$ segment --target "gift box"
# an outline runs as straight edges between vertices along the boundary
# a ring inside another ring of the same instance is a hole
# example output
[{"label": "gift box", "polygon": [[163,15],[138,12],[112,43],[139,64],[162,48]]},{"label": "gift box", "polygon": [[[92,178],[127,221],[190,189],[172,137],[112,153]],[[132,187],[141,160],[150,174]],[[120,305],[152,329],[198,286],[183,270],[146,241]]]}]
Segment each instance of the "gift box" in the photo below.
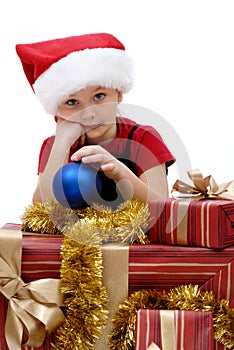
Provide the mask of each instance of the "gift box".
[{"label": "gift box", "polygon": [[202,291],[213,291],[216,298],[229,300],[230,306],[234,308],[234,246],[226,248],[220,251],[213,249],[205,248],[151,244],[149,245],[130,245],[129,250],[129,292],[130,294],[142,289],[155,289],[168,292],[170,289],[179,285],[186,285],[190,284],[199,286]]},{"label": "gift box", "polygon": [[234,201],[222,200],[215,200],[209,199],[203,200],[171,199],[152,201],[149,205],[150,214],[152,221],[149,233],[150,242],[153,243],[180,245],[204,247],[220,249],[234,244]]},{"label": "gift box", "polygon": [[[63,241],[63,237],[43,237],[40,235],[26,235],[23,239],[22,245],[23,245],[22,251],[21,276],[22,280],[25,284],[43,279],[48,279],[58,280],[60,277],[60,270],[61,260],[60,253],[61,245]],[[6,315],[9,313],[8,308],[9,300],[0,292],[0,303],[1,307],[0,320],[0,350],[9,350],[5,339],[5,333]],[[22,346],[22,349],[27,350],[47,350],[51,349],[51,344],[53,340],[53,333],[49,335],[47,335],[42,345],[38,347],[30,346]],[[0,230],[1,234],[16,232],[20,230],[20,225],[16,224],[6,224],[3,230]],[[2,270],[2,261],[0,261],[0,273]],[[14,329],[10,329],[12,334],[16,333]],[[9,238],[9,244],[12,244],[12,238]],[[17,254],[17,259],[19,258],[18,253],[13,252],[13,255]],[[49,285],[53,288],[50,282]],[[18,348],[16,345],[14,349]]]},{"label": "gift box", "polygon": [[[170,291],[170,289],[179,285],[188,285],[186,284],[198,285],[202,291],[209,290],[213,290],[216,297],[229,300],[231,307],[234,307],[234,245],[221,250],[197,247],[178,246],[159,244],[140,245],[134,244],[129,246],[128,253],[128,285],[129,295],[141,289],[151,289],[155,288],[160,291]],[[60,251],[63,240],[63,236],[28,235],[24,233],[22,247],[23,251],[22,258],[22,279],[27,282],[41,278],[59,278],[61,260]],[[20,230],[20,225],[11,223],[4,226],[5,229]]]},{"label": "gift box", "polygon": [[211,312],[198,311],[170,310],[148,310],[142,309],[137,311],[136,316],[135,341],[135,350],[210,350],[214,350],[214,339],[213,318]]},{"label": "gift box", "polygon": [[[215,297],[229,300],[230,306],[234,308],[234,247],[229,247],[219,251],[207,248],[166,245],[158,244],[141,245],[133,244],[128,247],[128,264],[127,268],[128,280],[126,281],[129,295],[137,291],[144,289],[169,292],[171,289],[180,285],[198,285],[202,291],[213,291]],[[31,235],[25,234],[22,241],[22,278],[26,283],[43,278],[59,278],[61,260],[60,251],[64,238],[60,236]],[[5,311],[0,314],[0,350],[7,350],[5,339],[4,328],[6,313],[7,301],[0,293],[0,302],[1,308]],[[48,336],[44,344],[39,350],[50,349],[50,338]],[[21,225],[9,224],[3,228],[13,230],[19,230]],[[116,287],[112,285],[112,292],[115,297],[114,291]],[[223,349],[222,346],[215,349]],[[122,275],[122,271],[118,272]]]},{"label": "gift box", "polygon": [[[156,244],[145,245],[147,246],[131,245],[129,248],[129,295],[140,290],[153,290],[169,292],[173,288],[182,285],[198,285],[202,292],[209,291],[213,291],[214,295],[217,299],[227,299],[231,308],[234,308],[234,246],[223,249],[219,251],[207,248],[179,246]],[[215,350],[222,350],[227,349],[224,345],[219,342],[215,341]]]}]

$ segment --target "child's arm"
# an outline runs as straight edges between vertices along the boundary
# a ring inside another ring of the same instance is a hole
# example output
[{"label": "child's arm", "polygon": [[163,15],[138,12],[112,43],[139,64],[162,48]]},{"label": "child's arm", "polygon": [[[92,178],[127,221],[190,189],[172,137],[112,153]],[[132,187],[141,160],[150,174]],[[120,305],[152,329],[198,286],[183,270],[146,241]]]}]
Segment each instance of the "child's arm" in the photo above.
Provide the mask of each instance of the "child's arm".
[{"label": "child's arm", "polygon": [[168,194],[168,188],[165,164],[156,165],[156,166],[148,170],[138,178],[127,166],[113,156],[103,148],[97,145],[98,146],[85,146],[73,154],[72,159],[74,161],[82,160],[83,163],[99,163],[101,171],[104,171],[107,176],[115,181],[125,200],[135,198],[144,202],[148,202],[153,199],[167,198]]},{"label": "child's arm", "polygon": [[57,170],[63,165],[67,163],[71,146],[78,140],[79,144],[82,146],[84,143],[84,133],[83,129],[81,125],[77,123],[71,122],[58,118],[56,129],[56,134],[55,138],[50,154],[49,158],[44,171],[39,174],[38,184],[33,196],[33,201],[37,201],[40,202],[52,199],[54,199],[54,196],[52,188],[52,184],[54,176]]}]

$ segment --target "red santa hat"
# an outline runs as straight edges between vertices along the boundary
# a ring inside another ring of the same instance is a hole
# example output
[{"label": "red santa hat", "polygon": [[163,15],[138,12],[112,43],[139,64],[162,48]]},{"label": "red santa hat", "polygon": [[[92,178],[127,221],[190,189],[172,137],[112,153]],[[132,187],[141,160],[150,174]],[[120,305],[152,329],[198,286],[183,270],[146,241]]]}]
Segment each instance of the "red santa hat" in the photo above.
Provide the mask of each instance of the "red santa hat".
[{"label": "red santa hat", "polygon": [[16,45],[16,51],[21,61],[26,76],[30,84],[48,114],[56,114],[58,105],[64,101],[71,94],[92,85],[98,85],[107,88],[112,88],[124,93],[128,92],[131,88],[133,84],[133,65],[131,57],[126,53],[124,45],[115,37],[107,33],[98,33],[94,34],[87,34],[29,44],[20,44]]}]

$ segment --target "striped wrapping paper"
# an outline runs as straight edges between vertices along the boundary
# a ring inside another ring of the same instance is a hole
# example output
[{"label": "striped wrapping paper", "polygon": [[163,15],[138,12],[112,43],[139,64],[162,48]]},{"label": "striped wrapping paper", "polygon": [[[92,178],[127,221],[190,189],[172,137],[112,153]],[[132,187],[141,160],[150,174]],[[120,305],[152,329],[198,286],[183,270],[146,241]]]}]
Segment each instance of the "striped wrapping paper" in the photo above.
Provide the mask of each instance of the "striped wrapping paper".
[{"label": "striped wrapping paper", "polygon": [[[61,262],[60,251],[63,238],[58,236],[43,237],[39,235],[34,236],[30,235],[31,236],[24,236],[23,239],[22,270],[22,278],[25,283],[44,278],[60,278],[60,266]],[[8,302],[0,292],[0,350],[8,350],[5,340],[4,328]],[[23,350],[51,350],[51,342],[53,338],[53,334],[49,336],[47,336],[42,346],[36,348],[28,346],[22,347]],[[16,230],[20,228],[20,226],[16,224],[9,224],[4,226],[4,228]]]},{"label": "striped wrapping paper", "polygon": [[234,246],[226,248],[220,251],[206,248],[151,244],[149,245],[130,245],[129,250],[129,292],[130,294],[141,289],[156,289],[159,291],[167,291],[179,285],[186,285],[188,284],[199,285],[202,291],[213,291],[216,297],[218,297],[229,300],[231,308],[234,308]]},{"label": "striped wrapping paper", "polygon": [[214,339],[213,318],[211,312],[195,311],[163,310],[142,310],[137,311],[136,319],[135,340],[135,350],[147,350],[151,349],[164,350],[214,350]]},{"label": "striped wrapping paper", "polygon": [[[141,289],[155,289],[159,291],[167,291],[179,285],[184,285],[191,284],[200,286],[201,291],[214,291],[214,296],[229,300],[230,306],[234,308],[234,246],[226,248],[220,251],[213,249],[195,247],[160,245],[156,244],[144,245],[131,245],[129,248],[129,294]],[[215,340],[214,350],[228,350],[225,346]]]},{"label": "striped wrapping paper", "polygon": [[[212,249],[194,247],[161,245],[162,244],[138,245],[129,245],[129,295],[132,293],[141,289],[156,289],[159,291],[167,291],[179,285],[192,284],[198,284],[202,291],[209,290],[213,290],[216,297],[224,298],[230,301],[230,306],[234,308],[234,247],[229,247],[219,251]],[[22,244],[23,248],[22,257],[22,279],[27,282],[43,278],[59,278],[59,273],[61,261],[60,252],[61,245],[64,237],[58,236],[24,235]],[[0,350],[7,350],[5,342],[4,328],[7,306],[7,302],[0,293]],[[51,350],[50,342],[51,338],[47,337],[44,345],[36,350]],[[3,229],[20,229],[20,225],[14,224],[6,224]],[[216,343],[215,350],[226,349],[222,345]],[[23,347],[24,350],[35,350],[30,347]]]},{"label": "striped wrapping paper", "polygon": [[213,248],[223,248],[229,246],[234,245],[234,201],[220,200],[182,200],[168,199],[166,200],[152,201],[149,206],[152,223],[149,233],[151,243],[157,243],[179,245],[195,246]]}]

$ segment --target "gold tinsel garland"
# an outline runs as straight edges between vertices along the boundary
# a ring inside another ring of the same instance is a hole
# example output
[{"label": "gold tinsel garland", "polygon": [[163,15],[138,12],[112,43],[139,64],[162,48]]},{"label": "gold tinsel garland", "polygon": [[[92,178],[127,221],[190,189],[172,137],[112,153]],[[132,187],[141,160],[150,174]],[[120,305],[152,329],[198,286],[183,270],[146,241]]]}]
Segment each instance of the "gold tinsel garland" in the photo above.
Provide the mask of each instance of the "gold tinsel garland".
[{"label": "gold tinsel garland", "polygon": [[225,346],[230,349],[234,349],[234,309],[229,308],[229,302],[224,299],[216,299],[212,291],[201,292],[198,286],[189,285],[187,286],[180,286],[172,289],[168,294],[160,293],[155,290],[141,290],[133,294],[122,303],[117,310],[115,319],[113,321],[114,326],[110,342],[110,349],[134,350],[134,336],[136,316],[136,311],[141,309],[188,310],[199,311],[197,310],[210,311],[213,313],[214,332],[214,338]]},{"label": "gold tinsel garland", "polygon": [[66,316],[65,322],[56,332],[52,348],[58,350],[72,350],[76,349],[85,350],[91,350],[100,336],[108,316],[107,304],[109,299],[102,283],[102,259],[101,244],[106,242],[131,243],[138,242],[143,244],[149,242],[145,232],[149,225],[149,214],[148,207],[143,203],[136,200],[126,202],[119,206],[116,211],[112,211],[110,208],[96,205],[82,210],[71,210],[60,205],[56,200],[42,203],[35,202],[27,207],[21,218],[22,222],[21,229],[24,231],[55,235],[64,235],[64,240],[61,250],[62,263],[60,268],[61,282],[61,291],[65,296],[64,308]]},{"label": "gold tinsel garland", "polygon": [[[57,350],[92,349],[104,326],[107,318],[108,312],[106,308],[108,297],[102,283],[102,257],[100,245],[106,242],[150,243],[145,233],[149,223],[149,213],[146,205],[138,201],[132,201],[124,203],[114,212],[109,208],[97,206],[81,210],[72,210],[65,208],[55,201],[50,201],[42,204],[35,202],[26,209],[22,217],[22,230],[50,234],[61,234],[65,236],[63,245],[61,249],[62,260],[61,267],[61,290],[65,295],[65,303],[66,321],[57,331],[53,348]],[[161,293],[156,291],[142,290],[133,294],[120,305],[113,323],[114,328],[110,338],[110,349],[132,350],[134,346],[134,335],[136,315],[136,311],[140,309],[168,309],[212,311],[213,315],[215,334],[215,339],[230,349],[234,348],[234,311],[230,308],[227,300],[216,300],[212,292],[201,292],[198,286],[180,286],[171,290],[169,294]]]},{"label": "gold tinsel garland", "polygon": [[107,305],[108,297],[105,289],[102,285],[102,255],[100,247],[86,246],[81,244],[65,236],[61,250],[62,262],[60,270],[61,274],[61,291],[65,296],[65,301],[64,305],[66,314],[66,319],[63,325],[56,331],[54,344],[51,346],[57,350],[72,350],[76,349],[87,350],[93,349],[97,339],[101,336],[102,330],[105,326],[108,315]]},{"label": "gold tinsel garland", "polygon": [[83,209],[77,210],[73,210],[65,207],[55,200],[51,200],[44,203],[35,202],[27,207],[21,217],[22,224],[21,227],[23,231],[54,235],[63,234],[77,240],[80,244],[99,245],[106,242],[131,243],[138,243],[142,244],[149,243],[148,237],[145,233],[149,226],[149,210],[146,204],[137,200],[127,201],[123,203],[114,211],[108,207],[97,205]]}]

